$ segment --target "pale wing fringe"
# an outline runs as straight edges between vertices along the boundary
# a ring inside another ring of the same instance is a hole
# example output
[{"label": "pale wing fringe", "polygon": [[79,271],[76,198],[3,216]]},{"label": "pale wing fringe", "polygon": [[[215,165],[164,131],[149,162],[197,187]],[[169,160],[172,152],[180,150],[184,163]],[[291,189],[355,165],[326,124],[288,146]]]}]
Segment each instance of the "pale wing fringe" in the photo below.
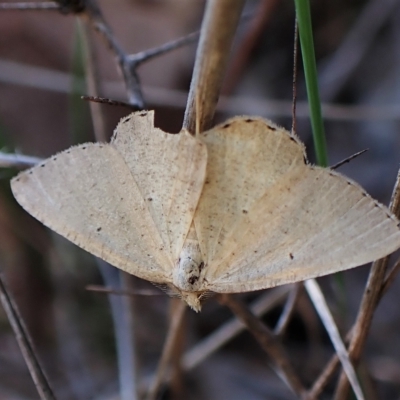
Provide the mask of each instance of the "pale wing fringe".
[{"label": "pale wing fringe", "polygon": [[400,246],[400,232],[397,220],[386,207],[374,200],[358,185],[337,173],[327,169],[304,166],[288,172],[276,185],[266,192],[264,197],[248,212],[247,216],[236,229],[240,234],[239,238],[236,233],[226,239],[228,248],[233,249],[225,259],[215,260],[215,264],[208,269],[206,278],[209,283],[209,290],[226,293],[255,290],[312,278],[347,269],[370,262],[391,253]]},{"label": "pale wing fringe", "polygon": [[41,164],[20,174],[12,180],[12,189],[15,197],[22,207],[45,225],[54,230],[82,248],[123,270],[144,279],[162,283],[170,280],[172,265],[164,250],[164,245],[138,188],[124,161],[115,148],[107,144],[89,144],[74,147],[55,156]]}]

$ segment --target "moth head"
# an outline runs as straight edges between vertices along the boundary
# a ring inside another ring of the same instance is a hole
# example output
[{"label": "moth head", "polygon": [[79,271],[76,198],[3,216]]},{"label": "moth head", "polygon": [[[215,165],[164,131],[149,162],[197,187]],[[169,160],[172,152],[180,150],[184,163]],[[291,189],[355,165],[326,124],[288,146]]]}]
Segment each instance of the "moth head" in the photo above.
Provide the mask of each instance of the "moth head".
[{"label": "moth head", "polygon": [[195,292],[189,292],[181,291],[180,294],[181,297],[194,311],[199,312],[201,311],[201,303],[200,301],[201,297],[201,293]]}]

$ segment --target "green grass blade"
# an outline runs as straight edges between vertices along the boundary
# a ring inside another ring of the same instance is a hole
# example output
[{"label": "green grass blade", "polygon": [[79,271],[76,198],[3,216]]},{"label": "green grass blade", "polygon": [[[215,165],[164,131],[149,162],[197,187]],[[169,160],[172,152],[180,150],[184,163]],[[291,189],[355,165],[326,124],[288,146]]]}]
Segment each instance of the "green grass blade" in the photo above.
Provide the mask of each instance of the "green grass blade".
[{"label": "green grass blade", "polygon": [[328,161],[325,136],[318,87],[317,73],[311,22],[310,7],[308,0],[295,0],[295,4],[299,30],[300,41],[304,70],[310,110],[311,125],[312,127],[317,164],[325,167],[328,165]]}]

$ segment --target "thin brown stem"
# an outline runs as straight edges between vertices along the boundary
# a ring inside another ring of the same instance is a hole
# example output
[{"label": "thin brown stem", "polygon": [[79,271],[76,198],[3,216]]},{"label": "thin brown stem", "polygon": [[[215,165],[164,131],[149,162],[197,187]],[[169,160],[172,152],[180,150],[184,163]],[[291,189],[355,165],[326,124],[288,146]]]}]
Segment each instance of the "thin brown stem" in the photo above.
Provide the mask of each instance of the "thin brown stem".
[{"label": "thin brown stem", "polygon": [[[100,90],[99,72],[97,66],[96,54],[92,43],[91,32],[87,21],[82,21],[82,31],[84,39],[85,49],[84,53],[85,55],[85,64],[86,74],[85,74],[87,90],[90,96],[99,96]],[[95,137],[98,142],[106,142],[108,139],[105,124],[104,114],[103,113],[100,104],[94,102],[90,102],[90,108]]]},{"label": "thin brown stem", "polygon": [[302,287],[302,283],[296,283],[292,288],[289,295],[279,319],[274,330],[274,334],[279,336],[284,332],[289,323],[292,316],[294,312],[297,300],[301,292],[300,290]]},{"label": "thin brown stem", "polygon": [[13,331],[23,356],[41,400],[54,400],[56,399],[47,379],[36,355],[27,330],[20,315],[17,307],[6,287],[0,273],[0,299]]},{"label": "thin brown stem", "polygon": [[129,103],[140,109],[144,108],[144,101],[138,77],[135,68],[133,68],[128,61],[128,57],[114,36],[110,27],[103,16],[101,10],[94,0],[86,0],[85,15],[87,16],[94,27],[101,35],[117,58],[117,64],[124,79],[126,87]]},{"label": "thin brown stem", "polygon": [[312,387],[308,392],[309,400],[318,399],[320,394],[321,394],[327,384],[332,378],[340,364],[340,361],[336,353],[335,353],[329,361],[320,375],[314,383]]},{"label": "thin brown stem", "polygon": [[[190,349],[185,353],[182,359],[182,366],[185,371],[193,369],[215,352],[235,337],[246,328],[242,321],[235,317],[233,319],[228,321],[221,326]],[[270,290],[269,290],[252,303],[251,303],[249,307],[252,313],[258,317],[263,315],[274,307],[281,303],[289,290],[289,286],[283,286]]]},{"label": "thin brown stem", "polygon": [[172,357],[174,349],[176,345],[176,341],[179,336],[180,327],[184,319],[185,312],[187,308],[186,304],[182,301],[176,301],[174,311],[171,319],[168,334],[163,348],[163,352],[157,368],[156,374],[150,386],[148,394],[146,398],[148,400],[155,400],[159,391],[160,387],[163,382],[165,376],[166,376],[168,367]]},{"label": "thin brown stem", "polygon": [[295,393],[301,398],[306,398],[306,391],[300,379],[292,366],[283,346],[275,335],[253,314],[234,296],[224,294],[219,297],[221,303],[227,306],[234,314],[238,318],[244,323],[249,331],[255,338],[263,349],[271,358],[274,364],[282,375],[285,381],[293,391]]}]

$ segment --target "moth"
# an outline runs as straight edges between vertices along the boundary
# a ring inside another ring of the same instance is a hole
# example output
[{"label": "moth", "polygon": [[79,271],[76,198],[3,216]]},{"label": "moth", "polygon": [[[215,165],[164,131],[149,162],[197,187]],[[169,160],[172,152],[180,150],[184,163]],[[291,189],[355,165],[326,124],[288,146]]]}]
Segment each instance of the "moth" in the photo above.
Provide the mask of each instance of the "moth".
[{"label": "moth", "polygon": [[387,208],[373,199],[356,183],[332,170],[307,164],[304,146],[297,137],[269,121],[256,117],[238,116],[210,130],[194,136],[184,130],[177,134],[169,134],[155,127],[153,111],[132,113],[120,121],[109,144],[89,143],[73,147],[16,176],[11,183],[13,194],[23,208],[42,223],[94,255],[129,273],[158,284],[166,285],[196,311],[201,310],[201,299],[205,292],[232,293],[257,290],[316,277],[355,267],[385,256],[400,247],[399,221]]}]

